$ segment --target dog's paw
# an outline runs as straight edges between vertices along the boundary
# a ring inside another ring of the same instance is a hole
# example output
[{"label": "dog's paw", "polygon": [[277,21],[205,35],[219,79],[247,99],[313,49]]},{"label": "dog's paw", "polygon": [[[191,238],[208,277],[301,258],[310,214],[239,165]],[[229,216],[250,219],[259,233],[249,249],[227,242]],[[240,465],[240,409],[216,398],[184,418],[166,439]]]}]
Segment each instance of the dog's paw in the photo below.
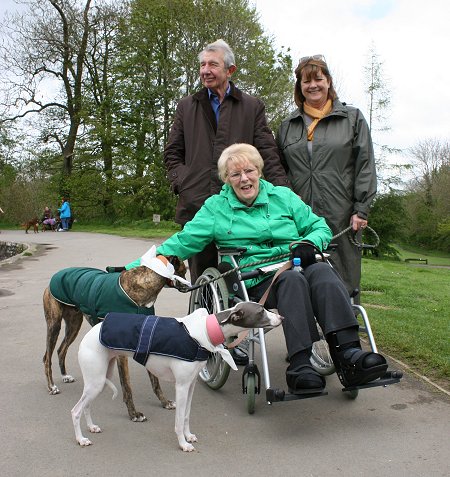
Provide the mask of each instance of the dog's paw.
[{"label": "dog's paw", "polygon": [[89,427],[89,431],[92,433],[101,433],[102,431],[102,429],[98,426],[94,424],[90,426]]},{"label": "dog's paw", "polygon": [[192,444],[187,443],[180,445],[180,446],[184,453],[185,452],[191,452],[195,451],[195,447]]},{"label": "dog's paw", "polygon": [[79,440],[78,441],[79,445],[83,447],[92,445],[92,442],[88,439],[84,437],[83,437]]},{"label": "dog's paw", "polygon": [[198,442],[198,440],[196,436],[197,435],[191,434],[187,434],[185,437],[187,441],[188,442],[192,443],[193,442]]},{"label": "dog's paw", "polygon": [[75,378],[70,375],[66,375],[62,376],[62,381],[65,383],[70,383],[75,382]]},{"label": "dog's paw", "polygon": [[165,409],[172,410],[176,408],[176,404],[175,401],[173,401],[167,400],[164,404],[163,402],[163,406]]},{"label": "dog's paw", "polygon": [[147,419],[145,415],[139,412],[136,412],[135,415],[131,416],[130,415],[130,419],[134,422],[143,422],[147,421]]},{"label": "dog's paw", "polygon": [[51,395],[55,395],[60,393],[60,391],[57,387],[56,385],[53,385],[49,391],[50,396]]}]

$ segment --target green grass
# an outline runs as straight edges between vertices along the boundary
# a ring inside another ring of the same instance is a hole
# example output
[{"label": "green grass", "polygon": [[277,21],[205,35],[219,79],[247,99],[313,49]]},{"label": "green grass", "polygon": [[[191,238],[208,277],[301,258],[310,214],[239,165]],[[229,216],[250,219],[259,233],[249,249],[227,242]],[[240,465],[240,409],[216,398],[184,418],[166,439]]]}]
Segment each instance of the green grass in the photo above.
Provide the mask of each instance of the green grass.
[{"label": "green grass", "polygon": [[[98,222],[92,223],[82,223],[78,220],[73,226],[73,231],[78,232],[83,232],[102,233],[127,237],[150,238],[162,238],[167,237],[180,230],[182,228],[173,222],[169,221],[162,221],[158,224],[146,220],[131,222],[123,221],[120,223],[114,224],[102,223]],[[0,223],[0,229],[18,230],[24,228],[17,225],[8,224],[4,223]]]},{"label": "green grass", "polygon": [[395,247],[398,250],[401,261],[405,261],[405,259],[411,258],[420,259],[427,259],[428,265],[443,266],[450,266],[450,256],[444,252],[436,251],[422,250],[414,249],[411,247],[396,244]]},{"label": "green grass", "polygon": [[399,262],[363,259],[362,293],[361,300],[363,305],[367,310],[378,346],[387,353],[403,361],[423,375],[448,383],[450,375],[450,319],[450,269],[411,265]]},{"label": "green grass", "polygon": [[155,224],[151,222],[141,222],[128,225],[108,225],[86,224],[75,223],[73,226],[73,231],[85,232],[102,233],[122,236],[127,237],[152,238],[165,238],[180,230],[180,226],[171,222],[162,221],[160,224]]}]

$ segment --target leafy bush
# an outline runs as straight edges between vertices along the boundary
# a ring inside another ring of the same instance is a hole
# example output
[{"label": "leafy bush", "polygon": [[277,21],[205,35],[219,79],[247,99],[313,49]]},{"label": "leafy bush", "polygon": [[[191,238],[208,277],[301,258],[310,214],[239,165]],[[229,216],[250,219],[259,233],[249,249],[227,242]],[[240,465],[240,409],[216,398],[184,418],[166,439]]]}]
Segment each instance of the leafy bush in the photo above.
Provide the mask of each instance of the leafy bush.
[{"label": "leafy bush", "polygon": [[378,195],[372,205],[369,217],[369,226],[374,229],[380,238],[380,243],[377,249],[377,255],[390,256],[388,257],[398,258],[397,250],[393,246],[396,242],[400,242],[404,240],[404,236],[405,226],[408,221],[408,216],[405,210],[403,196],[393,192]]},{"label": "leafy bush", "polygon": [[447,220],[438,224],[436,233],[433,242],[435,247],[439,250],[446,251],[444,252],[450,253],[450,219]]}]

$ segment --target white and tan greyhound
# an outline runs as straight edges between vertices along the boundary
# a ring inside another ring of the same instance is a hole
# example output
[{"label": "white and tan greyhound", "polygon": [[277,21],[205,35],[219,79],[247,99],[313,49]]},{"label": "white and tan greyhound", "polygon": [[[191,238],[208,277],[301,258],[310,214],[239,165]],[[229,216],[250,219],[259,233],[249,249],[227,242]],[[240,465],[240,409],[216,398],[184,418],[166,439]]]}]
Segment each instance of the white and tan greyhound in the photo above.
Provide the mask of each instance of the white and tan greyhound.
[{"label": "white and tan greyhound", "polygon": [[[93,443],[81,434],[80,417],[84,413],[89,431],[93,433],[101,433],[101,428],[93,423],[90,412],[91,403],[101,393],[106,383],[113,391],[113,399],[118,391],[111,380],[115,358],[122,356],[132,357],[146,367],[148,371],[161,379],[175,383],[177,405],[176,409],[175,430],[180,448],[187,453],[195,450],[192,443],[197,441],[197,437],[191,433],[189,422],[192,397],[198,373],[205,365],[209,352],[219,352],[227,363],[235,370],[238,370],[229,352],[222,344],[227,338],[238,335],[242,330],[256,328],[273,328],[281,323],[282,317],[253,302],[242,302],[229,309],[210,315],[206,309],[202,308],[183,318],[165,318],[137,315],[125,315],[130,319],[124,319],[123,314],[115,313],[108,314],[103,323],[94,326],[84,337],[79,348],[78,358],[84,381],[84,388],[82,396],[71,412],[77,442],[82,446],[88,446]],[[172,349],[171,345],[182,343],[183,352]]]}]

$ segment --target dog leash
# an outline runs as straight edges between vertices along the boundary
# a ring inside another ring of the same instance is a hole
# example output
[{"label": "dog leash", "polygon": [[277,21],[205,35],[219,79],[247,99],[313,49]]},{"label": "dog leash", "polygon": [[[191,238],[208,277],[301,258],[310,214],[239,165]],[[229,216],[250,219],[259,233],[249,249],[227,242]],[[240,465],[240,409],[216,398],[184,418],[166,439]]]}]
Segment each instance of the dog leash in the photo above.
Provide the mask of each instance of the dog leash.
[{"label": "dog leash", "polygon": [[[350,242],[354,245],[359,248],[377,248],[380,243],[380,239],[378,235],[374,229],[367,225],[363,230],[368,231],[372,233],[375,239],[375,244],[367,244],[358,242],[356,238],[358,232],[350,233],[348,238]],[[352,226],[349,226],[331,238],[331,240],[338,238],[344,234],[352,231]]]},{"label": "dog leash", "polygon": [[[278,278],[281,273],[292,268],[292,264],[291,261],[286,261],[281,268],[279,268],[273,277],[270,284],[258,302],[260,304],[264,306],[269,294],[272,287],[275,282]],[[226,345],[227,348],[230,349],[234,348],[242,342],[246,338],[249,333],[249,330],[246,330],[240,333],[239,333],[237,338],[231,343]]]},{"label": "dog leash", "polygon": [[[188,293],[205,286],[231,274],[240,270],[258,265],[275,261],[275,260],[289,257],[290,253],[280,255],[261,260],[235,267],[213,278],[206,280],[200,284],[194,285],[190,287],[188,286],[174,286],[177,290],[183,293]],[[375,244],[365,244],[359,242],[349,234],[349,240],[351,243],[359,248],[375,248],[380,244],[380,239],[376,231],[369,226],[366,226],[365,230],[370,231],[375,237]],[[352,227],[350,226],[330,238],[331,241],[351,231]]]}]

